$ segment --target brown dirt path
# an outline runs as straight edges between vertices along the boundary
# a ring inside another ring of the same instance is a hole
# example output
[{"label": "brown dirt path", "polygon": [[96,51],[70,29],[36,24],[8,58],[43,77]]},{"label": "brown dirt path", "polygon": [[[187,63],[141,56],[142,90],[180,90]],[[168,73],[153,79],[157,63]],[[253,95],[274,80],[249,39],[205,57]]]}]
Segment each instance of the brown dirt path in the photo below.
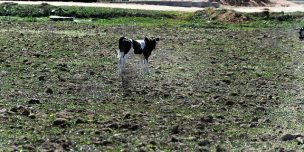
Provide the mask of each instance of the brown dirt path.
[{"label": "brown dirt path", "polygon": [[[182,7],[166,6],[152,5],[132,4],[124,4],[104,3],[89,3],[69,2],[54,2],[38,1],[40,2],[32,1],[0,1],[0,3],[9,2],[14,2],[20,4],[33,4],[37,5],[43,3],[48,3],[52,5],[59,6],[72,6],[93,7],[102,7],[119,8],[138,9],[151,10],[176,11],[193,12],[195,11],[204,9],[205,8],[187,7]],[[271,6],[263,7],[241,7],[225,6],[225,5],[220,8],[232,9],[236,11],[243,12],[260,12],[267,8],[268,9],[272,12],[291,12],[304,11],[304,5],[295,4],[290,2],[288,2],[285,0],[272,0],[272,4]]]}]

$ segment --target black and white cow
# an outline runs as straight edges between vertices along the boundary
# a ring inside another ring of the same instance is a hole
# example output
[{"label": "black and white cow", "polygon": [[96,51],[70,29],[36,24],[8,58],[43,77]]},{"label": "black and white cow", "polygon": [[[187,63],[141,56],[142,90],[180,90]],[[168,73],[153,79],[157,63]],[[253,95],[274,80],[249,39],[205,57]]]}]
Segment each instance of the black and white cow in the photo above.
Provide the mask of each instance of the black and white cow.
[{"label": "black and white cow", "polygon": [[299,38],[302,40],[304,40],[304,28],[301,28],[299,32]]},{"label": "black and white cow", "polygon": [[133,54],[140,56],[144,65],[144,70],[147,74],[148,70],[148,59],[152,52],[156,47],[157,41],[159,41],[159,38],[155,38],[153,37],[149,38],[145,37],[144,40],[138,40],[128,39],[125,37],[121,37],[119,40],[119,49],[117,50],[118,56],[118,71],[121,75],[124,69],[125,63],[128,56],[128,55]]}]

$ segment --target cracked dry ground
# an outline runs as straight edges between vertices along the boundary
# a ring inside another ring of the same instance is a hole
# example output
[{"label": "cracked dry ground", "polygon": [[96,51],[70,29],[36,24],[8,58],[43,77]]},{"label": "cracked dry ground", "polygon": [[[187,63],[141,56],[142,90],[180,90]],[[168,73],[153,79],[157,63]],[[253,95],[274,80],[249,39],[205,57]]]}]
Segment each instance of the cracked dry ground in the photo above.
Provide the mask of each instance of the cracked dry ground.
[{"label": "cracked dry ground", "polygon": [[[0,75],[1,79],[0,98],[0,146],[3,151],[17,149],[50,151],[54,150],[97,151],[103,150],[116,151],[212,151],[299,150],[303,146],[294,141],[281,141],[281,136],[287,133],[299,133],[303,131],[301,83],[301,67],[303,63],[300,43],[292,30],[284,29],[255,29],[251,30],[200,28],[177,28],[161,27],[149,28],[130,26],[116,26],[110,27],[86,24],[60,23],[2,22],[0,33]],[[116,71],[117,60],[116,56],[117,40],[123,35],[138,38],[145,36],[159,36],[161,40],[150,60],[150,75],[141,75],[136,62],[129,58],[125,78],[122,83]]]}]

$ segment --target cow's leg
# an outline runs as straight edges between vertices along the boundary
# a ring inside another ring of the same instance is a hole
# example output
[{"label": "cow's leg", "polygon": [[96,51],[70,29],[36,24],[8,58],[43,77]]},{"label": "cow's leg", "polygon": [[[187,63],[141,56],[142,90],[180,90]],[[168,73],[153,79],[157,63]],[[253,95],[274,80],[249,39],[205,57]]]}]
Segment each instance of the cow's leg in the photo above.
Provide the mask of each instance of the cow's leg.
[{"label": "cow's leg", "polygon": [[149,73],[148,68],[148,58],[144,58],[143,61],[144,69],[144,73],[147,74]]},{"label": "cow's leg", "polygon": [[144,58],[140,58],[142,59],[139,61],[140,71],[141,76],[143,73],[144,75],[144,62],[145,64]]},{"label": "cow's leg", "polygon": [[118,73],[121,74],[122,74],[122,73],[124,69],[125,63],[124,52],[119,52],[118,65]]},{"label": "cow's leg", "polygon": [[118,61],[117,68],[119,74],[121,74],[121,54],[120,49],[116,49]]}]

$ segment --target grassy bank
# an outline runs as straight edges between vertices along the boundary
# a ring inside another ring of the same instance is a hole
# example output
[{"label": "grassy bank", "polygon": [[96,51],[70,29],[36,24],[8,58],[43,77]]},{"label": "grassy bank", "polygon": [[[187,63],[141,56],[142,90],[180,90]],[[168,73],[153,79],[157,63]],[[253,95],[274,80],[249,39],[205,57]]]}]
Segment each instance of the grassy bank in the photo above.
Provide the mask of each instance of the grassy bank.
[{"label": "grassy bank", "polygon": [[39,5],[20,5],[13,3],[5,3],[0,5],[0,16],[9,16],[32,17],[46,17],[50,15],[68,16],[80,18],[102,18],[107,19],[105,18],[126,17],[139,17],[162,18],[174,18],[178,17],[183,16],[182,13],[162,11],[147,11],[127,9],[111,8],[106,8],[84,7],[62,6],[53,6],[46,3]]},{"label": "grassy bank", "polygon": [[276,26],[292,27],[294,22],[298,21],[302,23],[301,19],[304,15],[303,13],[271,13],[267,12],[257,13],[240,13],[229,10],[217,10],[210,8],[192,13],[187,12],[157,11],[138,10],[126,9],[105,8],[85,7],[59,7],[46,4],[38,5],[19,5],[11,3],[0,4],[0,12],[1,20],[4,21],[12,20],[17,21],[42,22],[47,22],[50,15],[54,15],[74,17],[79,21],[84,23],[91,22],[90,24],[103,25],[107,26],[110,25],[123,25],[156,26],[182,27],[191,28],[240,28],[245,29],[266,28]]}]

